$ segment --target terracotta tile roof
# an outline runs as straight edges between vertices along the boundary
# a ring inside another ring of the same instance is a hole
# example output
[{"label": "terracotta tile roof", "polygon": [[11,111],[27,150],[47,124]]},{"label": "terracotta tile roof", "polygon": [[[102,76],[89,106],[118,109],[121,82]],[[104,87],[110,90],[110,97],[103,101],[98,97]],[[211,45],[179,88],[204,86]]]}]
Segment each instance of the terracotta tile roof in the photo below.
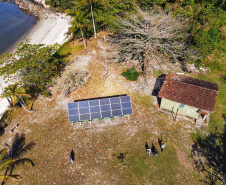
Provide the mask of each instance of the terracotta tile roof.
[{"label": "terracotta tile roof", "polygon": [[208,111],[213,111],[214,109],[215,104],[218,92],[218,86],[217,84],[201,80],[188,77],[175,74],[168,74],[165,78],[165,79],[160,92],[159,91],[158,97],[167,99],[183,104],[202,109]]}]

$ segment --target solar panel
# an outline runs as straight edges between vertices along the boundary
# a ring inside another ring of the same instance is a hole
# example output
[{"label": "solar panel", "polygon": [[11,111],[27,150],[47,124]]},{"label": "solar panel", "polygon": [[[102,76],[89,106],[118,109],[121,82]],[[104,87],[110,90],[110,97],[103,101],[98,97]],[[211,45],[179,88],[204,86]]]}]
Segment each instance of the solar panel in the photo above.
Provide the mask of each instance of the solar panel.
[{"label": "solar panel", "polygon": [[112,111],[105,111],[107,112],[103,112],[101,113],[102,117],[103,118],[112,117],[111,112]]},{"label": "solar panel", "polygon": [[114,97],[109,97],[91,100],[87,100],[77,101],[73,103],[68,103],[68,108],[69,122],[75,122],[88,120],[97,119],[107,118],[110,117],[127,115],[132,114],[132,108],[131,103],[130,96],[124,96],[126,95],[122,96]]},{"label": "solar panel", "polygon": [[110,105],[103,105],[105,106],[101,106],[101,112],[111,111],[109,110],[111,110]]},{"label": "solar panel", "polygon": [[97,100],[91,100],[89,101],[90,105],[91,106],[95,106],[99,105],[99,99]]},{"label": "solar panel", "polygon": [[80,108],[79,111],[80,114],[88,114],[89,112],[89,107],[85,107],[87,108]]},{"label": "solar panel", "polygon": [[112,114],[113,118],[115,116],[121,116],[122,115],[122,111],[120,110],[112,110]]},{"label": "solar panel", "polygon": [[123,103],[121,104],[123,109],[126,108],[131,108],[131,102],[126,102],[128,103]]},{"label": "solar panel", "polygon": [[93,113],[97,113],[98,112],[99,114],[100,110],[100,107],[98,106],[94,106],[96,107],[90,107],[90,112]]},{"label": "solar panel", "polygon": [[91,113],[91,119],[100,119],[101,117],[100,113]]},{"label": "solar panel", "polygon": [[111,109],[114,110],[121,110],[121,105],[119,104],[111,104]]},{"label": "solar panel", "polygon": [[68,103],[68,109],[78,108],[78,107],[77,103]]},{"label": "solar panel", "polygon": [[123,110],[123,115],[127,115],[132,114],[132,109],[123,109],[122,112]]},{"label": "solar panel", "polygon": [[130,102],[130,96],[123,96],[119,99],[121,99],[121,102]]},{"label": "solar panel", "polygon": [[84,107],[89,107],[88,101],[81,101],[83,102],[78,102],[79,104],[79,108]]},{"label": "solar panel", "polygon": [[69,116],[69,122],[77,122],[81,119],[79,119],[79,115],[74,115],[76,116]]},{"label": "solar panel", "polygon": [[118,103],[120,103],[120,98],[118,97],[112,97],[114,98],[110,98],[111,104]]},{"label": "solar panel", "polygon": [[100,105],[103,105],[110,104],[109,98],[105,98],[107,99],[100,99]]}]

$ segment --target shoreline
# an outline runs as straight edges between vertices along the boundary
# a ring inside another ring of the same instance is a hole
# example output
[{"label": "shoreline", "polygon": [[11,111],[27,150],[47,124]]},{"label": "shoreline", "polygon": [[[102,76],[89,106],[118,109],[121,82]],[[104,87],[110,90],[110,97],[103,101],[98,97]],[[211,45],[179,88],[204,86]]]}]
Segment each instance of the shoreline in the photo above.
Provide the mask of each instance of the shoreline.
[{"label": "shoreline", "polygon": [[[66,15],[65,13],[54,12],[51,10],[45,9],[44,7],[38,12],[36,17],[37,21],[35,25],[30,28],[14,45],[9,48],[7,52],[14,52],[17,48],[17,47],[20,42],[24,42],[26,39],[30,39],[29,43],[32,44],[41,44],[52,45],[56,43],[60,44],[61,45],[69,39],[66,35],[67,32],[69,27],[70,27],[71,17]],[[6,98],[2,99],[1,97],[0,99],[0,119],[4,114],[9,105],[9,104]],[[0,95],[3,91],[4,87],[8,86],[10,83],[6,83],[7,80],[4,80],[2,76],[0,76]],[[37,7],[43,6],[41,5],[35,5],[30,3],[26,5],[32,9],[30,10],[37,10]],[[19,2],[23,1],[24,5],[25,4],[29,2],[26,0],[17,0],[15,1]],[[30,13],[34,15],[35,16],[34,12],[32,11],[28,13]],[[17,4],[22,11],[24,11],[21,7]],[[26,9],[25,14],[27,10],[28,9]]]}]

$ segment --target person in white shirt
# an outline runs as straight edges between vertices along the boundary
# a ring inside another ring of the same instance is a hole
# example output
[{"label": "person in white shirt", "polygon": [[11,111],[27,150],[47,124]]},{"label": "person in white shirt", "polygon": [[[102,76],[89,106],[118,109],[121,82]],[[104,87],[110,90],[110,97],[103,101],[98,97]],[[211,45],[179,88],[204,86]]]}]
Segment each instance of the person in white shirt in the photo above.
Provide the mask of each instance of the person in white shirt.
[{"label": "person in white shirt", "polygon": [[165,144],[163,142],[161,145],[161,152],[163,152],[164,147],[165,149]]},{"label": "person in white shirt", "polygon": [[147,149],[147,153],[150,158],[150,156],[151,150],[149,146]]}]

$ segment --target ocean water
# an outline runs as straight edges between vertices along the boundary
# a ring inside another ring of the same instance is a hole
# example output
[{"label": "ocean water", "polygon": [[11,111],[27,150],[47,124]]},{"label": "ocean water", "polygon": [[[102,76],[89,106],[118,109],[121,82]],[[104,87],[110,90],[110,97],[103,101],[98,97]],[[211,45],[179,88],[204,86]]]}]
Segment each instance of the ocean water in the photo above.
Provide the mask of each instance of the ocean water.
[{"label": "ocean water", "polygon": [[2,54],[6,52],[16,43],[20,40],[35,23],[35,18],[34,16],[30,16],[26,14],[21,10],[19,8],[17,5],[8,3],[9,2],[0,2],[0,54]]}]

